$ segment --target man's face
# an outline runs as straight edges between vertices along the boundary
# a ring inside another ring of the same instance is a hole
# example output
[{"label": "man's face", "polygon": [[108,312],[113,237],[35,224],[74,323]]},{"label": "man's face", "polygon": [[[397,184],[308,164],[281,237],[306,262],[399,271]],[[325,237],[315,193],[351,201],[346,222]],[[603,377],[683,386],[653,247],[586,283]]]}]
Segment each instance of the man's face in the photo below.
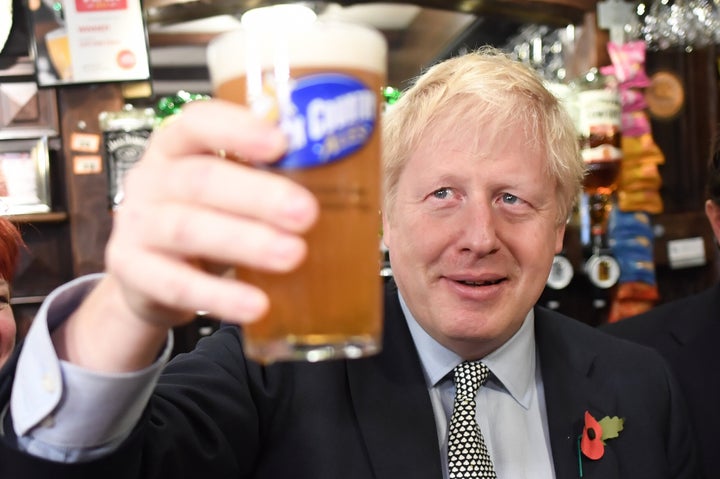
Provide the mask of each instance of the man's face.
[{"label": "man's face", "polygon": [[421,326],[440,343],[468,359],[483,357],[499,347],[515,333],[541,294],[547,280],[553,257],[562,247],[564,225],[556,222],[558,207],[555,182],[546,171],[544,158],[535,141],[528,139],[521,126],[500,131],[492,144],[485,144],[447,129],[441,140],[432,143],[426,135],[408,161],[398,181],[396,202],[383,215],[384,240],[389,249],[393,274],[400,290],[411,311]]},{"label": "man's face", "polygon": [[10,297],[10,292],[8,283],[4,280],[0,278],[0,366],[2,366],[11,354],[15,344],[16,328],[13,312],[9,303]]}]

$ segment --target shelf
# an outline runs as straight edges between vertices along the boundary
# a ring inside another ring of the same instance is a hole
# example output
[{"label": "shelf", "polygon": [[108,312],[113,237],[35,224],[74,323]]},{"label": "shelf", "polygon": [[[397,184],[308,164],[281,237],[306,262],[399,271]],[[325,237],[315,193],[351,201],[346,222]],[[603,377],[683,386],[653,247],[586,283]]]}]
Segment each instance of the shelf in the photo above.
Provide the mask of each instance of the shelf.
[{"label": "shelf", "polygon": [[10,303],[12,305],[23,305],[40,304],[45,300],[47,296],[43,295],[39,296],[32,296],[16,297],[12,297]]},{"label": "shelf", "polygon": [[14,215],[8,215],[7,218],[14,223],[44,223],[63,222],[68,220],[68,212],[50,212],[48,213],[22,214]]}]

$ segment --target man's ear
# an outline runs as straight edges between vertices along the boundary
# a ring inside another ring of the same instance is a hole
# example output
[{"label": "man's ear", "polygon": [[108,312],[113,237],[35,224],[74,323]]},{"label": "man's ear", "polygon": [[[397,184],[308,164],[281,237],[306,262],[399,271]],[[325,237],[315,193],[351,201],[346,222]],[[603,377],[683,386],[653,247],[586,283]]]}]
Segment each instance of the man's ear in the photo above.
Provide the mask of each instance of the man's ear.
[{"label": "man's ear", "polygon": [[384,210],[381,211],[382,225],[382,240],[384,245],[390,250],[391,236],[391,228],[389,224],[389,221],[387,217],[387,212]]},{"label": "man's ear", "polygon": [[556,233],[555,253],[558,254],[562,252],[563,248],[565,229],[566,231],[566,224],[564,223],[558,227]]}]

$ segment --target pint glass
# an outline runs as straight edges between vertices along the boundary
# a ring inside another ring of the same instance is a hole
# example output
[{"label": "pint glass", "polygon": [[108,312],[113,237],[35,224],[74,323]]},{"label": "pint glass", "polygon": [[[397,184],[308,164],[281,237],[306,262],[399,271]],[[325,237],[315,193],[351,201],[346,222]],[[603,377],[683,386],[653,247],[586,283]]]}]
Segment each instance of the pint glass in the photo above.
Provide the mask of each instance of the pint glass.
[{"label": "pint glass", "polygon": [[69,38],[65,28],[61,27],[47,33],[45,36],[45,42],[49,57],[59,80],[64,81],[70,80],[72,76],[72,64],[70,52]]},{"label": "pint glass", "polygon": [[208,46],[208,64],[215,97],[246,105],[257,114],[278,122],[287,135],[290,145],[287,154],[269,168],[302,184],[315,194],[321,206],[319,221],[307,234],[308,256],[299,268],[288,274],[266,273],[237,267],[237,277],[263,288],[270,297],[270,311],[263,319],[243,327],[243,339],[246,355],[262,363],[284,360],[317,361],[338,358],[357,358],[378,352],[381,347],[382,319],[382,284],[380,274],[380,145],[381,87],[385,84],[387,48],[383,35],[369,27],[303,18],[303,10],[291,14],[291,19],[275,16],[302,6],[297,5],[279,5],[250,11],[244,15],[241,29],[219,35]]}]

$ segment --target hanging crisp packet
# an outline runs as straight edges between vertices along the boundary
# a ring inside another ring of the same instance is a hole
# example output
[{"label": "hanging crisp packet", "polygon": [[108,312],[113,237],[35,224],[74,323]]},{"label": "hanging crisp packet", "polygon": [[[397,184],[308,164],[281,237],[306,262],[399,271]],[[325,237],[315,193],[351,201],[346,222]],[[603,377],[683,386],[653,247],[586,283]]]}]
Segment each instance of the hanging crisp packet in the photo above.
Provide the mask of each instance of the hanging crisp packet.
[{"label": "hanging crisp packet", "polygon": [[621,115],[621,121],[623,134],[631,137],[635,137],[650,133],[651,131],[651,127],[649,119],[647,115],[644,111],[623,111]]},{"label": "hanging crisp packet", "polygon": [[624,158],[641,155],[650,156],[654,157],[659,165],[664,163],[664,155],[650,134],[644,134],[637,137],[623,136],[621,140],[621,146]]},{"label": "hanging crisp packet", "polygon": [[632,41],[627,43],[619,44],[610,41],[607,46],[610,59],[614,68],[614,75],[620,83],[628,87],[639,88],[644,88],[650,85],[650,80],[645,71],[646,46],[644,41]]},{"label": "hanging crisp packet", "polygon": [[659,214],[663,212],[663,202],[661,196],[657,191],[651,190],[627,191],[621,190],[618,193],[618,208],[623,211],[644,211],[653,214]]},{"label": "hanging crisp packet", "polygon": [[647,108],[647,104],[644,93],[640,90],[633,88],[629,88],[622,84],[621,83],[620,89],[622,108],[623,112],[633,112],[643,110]]}]

